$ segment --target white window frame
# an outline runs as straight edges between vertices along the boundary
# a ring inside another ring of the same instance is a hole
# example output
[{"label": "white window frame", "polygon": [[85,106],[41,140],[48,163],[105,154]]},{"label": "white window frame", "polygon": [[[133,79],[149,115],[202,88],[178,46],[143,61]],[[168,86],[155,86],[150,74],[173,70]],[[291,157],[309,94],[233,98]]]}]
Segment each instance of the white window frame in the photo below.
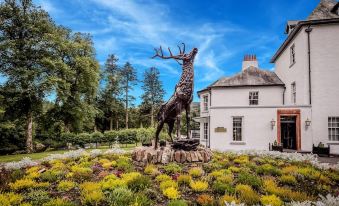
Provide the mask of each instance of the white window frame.
[{"label": "white window frame", "polygon": [[294,104],[296,104],[296,100],[297,96],[296,98],[297,93],[296,88],[296,82],[292,82],[291,85],[291,102]]},{"label": "white window frame", "polygon": [[[232,136],[233,142],[242,142],[244,141],[243,136],[243,117],[239,116],[236,116],[232,117],[232,123],[233,127],[232,128],[232,133],[233,131]],[[237,125],[236,123],[239,123],[240,121],[240,126],[239,124]]]},{"label": "white window frame", "polygon": [[329,116],[328,119],[328,140],[331,141],[335,142],[339,142],[339,116]]},{"label": "white window frame", "polygon": [[204,95],[203,98],[203,111],[208,111],[208,107],[209,101],[208,95]]},{"label": "white window frame", "polygon": [[296,55],[295,48],[295,44],[292,44],[290,48],[290,67],[294,65],[296,62]]},{"label": "white window frame", "polygon": [[249,94],[249,105],[259,105],[259,91],[250,91]]},{"label": "white window frame", "polygon": [[203,125],[203,136],[204,140],[207,140],[208,138],[208,122],[204,122]]}]

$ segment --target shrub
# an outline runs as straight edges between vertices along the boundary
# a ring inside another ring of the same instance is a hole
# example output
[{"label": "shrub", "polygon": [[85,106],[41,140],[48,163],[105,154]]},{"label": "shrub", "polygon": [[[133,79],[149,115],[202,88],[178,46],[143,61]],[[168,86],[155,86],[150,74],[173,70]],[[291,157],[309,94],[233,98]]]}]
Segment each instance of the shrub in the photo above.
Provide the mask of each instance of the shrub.
[{"label": "shrub", "polygon": [[101,189],[101,185],[99,183],[91,182],[85,182],[80,185],[81,200],[83,204],[88,205],[97,205],[104,199],[104,195]]},{"label": "shrub", "polygon": [[208,188],[208,183],[203,181],[191,181],[190,186],[193,191],[198,192],[203,192],[207,190]]},{"label": "shrub", "polygon": [[150,178],[146,176],[139,176],[141,177],[137,177],[128,182],[128,187],[134,192],[142,191],[143,190],[147,188],[152,184]]},{"label": "shrub", "polygon": [[105,131],[104,134],[104,138],[103,136],[104,141],[111,142],[111,143],[116,141],[117,139],[118,141],[118,131],[112,130],[110,131]]},{"label": "shrub", "polygon": [[230,174],[230,171],[228,170],[223,169],[221,170],[216,170],[210,173],[209,176],[210,177],[213,179],[215,179],[219,177],[221,177],[225,175]]},{"label": "shrub", "polygon": [[71,167],[71,170],[73,174],[73,178],[74,178],[80,181],[89,180],[91,177],[93,172],[91,168],[84,167],[76,165],[75,165]]},{"label": "shrub", "polygon": [[222,176],[216,178],[216,180],[220,182],[225,183],[231,184],[233,181],[233,176],[234,175],[231,174]]},{"label": "shrub", "polygon": [[304,168],[298,168],[297,172],[305,177],[305,178],[310,179],[316,180],[314,179],[319,179],[319,178],[321,174],[320,172],[315,169],[311,167],[306,167]]},{"label": "shrub", "polygon": [[236,173],[240,172],[241,169],[237,167],[232,166],[228,168],[230,171]]},{"label": "shrub", "polygon": [[27,174],[26,178],[33,179],[37,179],[40,175],[40,173],[38,172],[40,168],[36,166],[34,166],[26,170],[26,174]]},{"label": "shrub", "polygon": [[14,192],[10,192],[8,193],[0,193],[0,201],[1,205],[6,206],[18,205],[22,202],[23,198],[22,195],[13,193]]},{"label": "shrub", "polygon": [[147,196],[142,193],[138,193],[136,196],[134,201],[132,205],[141,206],[150,206],[154,205],[154,202],[147,197]]},{"label": "shrub", "polygon": [[146,166],[144,170],[144,173],[150,175],[154,175],[158,174],[158,170],[156,166],[151,164],[150,164]]},{"label": "shrub", "polygon": [[282,169],[282,173],[285,174],[293,175],[297,174],[298,168],[297,166],[291,165],[292,166],[287,166],[283,168]]},{"label": "shrub", "polygon": [[139,172],[132,172],[128,173],[125,173],[121,175],[121,179],[125,181],[127,183],[131,182],[133,180],[142,176]]},{"label": "shrub", "polygon": [[126,187],[127,185],[126,181],[121,179],[108,179],[101,182],[102,190],[113,190],[118,187]]},{"label": "shrub", "polygon": [[222,182],[218,181],[215,181],[212,185],[212,190],[216,193],[222,195],[226,193],[229,194],[234,194],[235,192],[235,190],[233,186],[227,183]]},{"label": "shrub", "polygon": [[153,139],[154,129],[152,128],[147,128],[149,129],[143,128],[139,128],[141,129],[137,129],[136,136],[136,137],[139,142],[146,143],[151,143],[152,139]]},{"label": "shrub", "polygon": [[120,170],[127,172],[132,170],[133,168],[133,167],[129,158],[122,156],[117,160],[116,159],[117,164],[116,165],[117,169]]},{"label": "shrub", "polygon": [[164,181],[171,180],[173,179],[169,176],[165,174],[161,174],[157,176],[156,179],[158,182],[163,182]]},{"label": "shrub", "polygon": [[35,190],[31,189],[30,192],[25,195],[25,200],[33,205],[41,205],[49,201],[50,201],[50,197],[48,193],[46,191],[42,190]]},{"label": "shrub", "polygon": [[58,184],[57,189],[58,191],[62,192],[66,192],[74,188],[76,184],[75,183],[71,181],[65,181],[67,180],[63,181],[62,181]]},{"label": "shrub", "polygon": [[260,202],[264,205],[276,206],[280,206],[284,204],[283,203],[280,198],[274,195],[264,195],[260,198]]},{"label": "shrub", "polygon": [[238,176],[238,182],[242,184],[249,185],[257,189],[261,187],[262,183],[261,179],[258,177],[249,173],[245,172],[240,172]]},{"label": "shrub", "polygon": [[160,188],[161,190],[165,190],[165,189],[170,187],[177,188],[178,188],[178,186],[177,182],[176,182],[172,180],[167,180],[160,183]]},{"label": "shrub", "polygon": [[102,142],[104,139],[104,135],[100,132],[94,132],[90,134],[90,137],[91,141],[96,143],[98,142]]},{"label": "shrub", "polygon": [[295,177],[291,175],[283,175],[280,177],[280,181],[285,184],[292,185],[296,185],[297,183],[297,181]]},{"label": "shrub", "polygon": [[189,174],[193,177],[198,177],[202,176],[203,172],[203,170],[202,169],[198,167],[193,167],[195,168],[191,168],[189,171]]},{"label": "shrub", "polygon": [[202,194],[198,196],[197,199],[197,203],[202,206],[213,206],[214,201],[213,197],[207,194]]},{"label": "shrub", "polygon": [[62,199],[60,198],[56,198],[58,199],[53,199],[48,202],[44,203],[43,206],[75,206],[75,204],[67,200]]},{"label": "shrub", "polygon": [[240,202],[239,201],[235,196],[226,195],[223,195],[221,198],[220,196],[219,203],[220,206],[224,206],[226,202],[227,203],[230,203],[235,202],[236,204]]},{"label": "shrub", "polygon": [[187,206],[189,205],[185,202],[187,201],[181,200],[173,200],[169,202],[167,206]]},{"label": "shrub", "polygon": [[44,181],[53,182],[54,182],[62,178],[64,174],[62,171],[54,170],[50,170],[46,171],[44,173],[40,174],[40,180]]},{"label": "shrub", "polygon": [[281,175],[281,170],[275,167],[270,164],[265,164],[263,165],[262,165],[258,167],[256,172],[259,174],[270,175],[278,176]]},{"label": "shrub", "polygon": [[177,179],[179,185],[187,185],[185,186],[189,185],[192,180],[191,176],[189,175],[180,175]]},{"label": "shrub", "polygon": [[170,199],[178,199],[180,196],[179,191],[174,187],[169,187],[163,190],[163,195]]},{"label": "shrub", "polygon": [[238,164],[245,164],[249,163],[249,157],[245,155],[241,155],[243,156],[240,156],[232,161],[235,163]]},{"label": "shrub", "polygon": [[164,169],[167,174],[174,174],[180,172],[181,172],[182,168],[177,164],[172,162],[173,163],[170,163],[164,166]]},{"label": "shrub", "polygon": [[132,191],[126,188],[122,187],[121,187],[113,190],[112,193],[109,194],[108,201],[111,204],[109,205],[115,206],[130,205],[134,200]]},{"label": "shrub", "polygon": [[13,183],[9,183],[10,188],[13,190],[20,190],[25,189],[34,188],[34,187],[36,183],[36,182],[30,179],[20,179],[18,180],[17,180]]},{"label": "shrub", "polygon": [[82,147],[84,147],[85,144],[90,143],[92,142],[91,137],[92,136],[88,133],[79,133],[81,134],[77,134],[75,144],[77,144],[81,146]]},{"label": "shrub", "polygon": [[258,194],[248,185],[238,184],[235,189],[236,193],[238,196],[240,200],[248,205],[254,205],[259,203],[260,202],[260,198]]}]

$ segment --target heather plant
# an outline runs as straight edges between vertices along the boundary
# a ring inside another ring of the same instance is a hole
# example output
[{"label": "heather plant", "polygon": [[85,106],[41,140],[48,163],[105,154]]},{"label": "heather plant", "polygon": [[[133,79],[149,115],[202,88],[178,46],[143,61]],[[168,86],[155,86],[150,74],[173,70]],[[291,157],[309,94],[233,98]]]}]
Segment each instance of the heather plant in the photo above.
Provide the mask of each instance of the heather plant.
[{"label": "heather plant", "polygon": [[260,201],[260,196],[248,185],[238,184],[235,189],[237,195],[241,201],[249,205],[254,205],[259,203]]},{"label": "heather plant", "polygon": [[274,195],[264,195],[260,198],[260,202],[264,205],[276,206],[280,206],[284,204],[283,203],[280,198]]},{"label": "heather plant", "polygon": [[270,175],[277,176],[281,175],[281,170],[270,164],[265,164],[263,165],[262,165],[258,167],[256,172],[259,174],[266,175]]},{"label": "heather plant", "polygon": [[38,206],[42,205],[50,200],[51,198],[47,191],[43,190],[37,190],[31,189],[25,196],[24,198],[26,202],[29,202],[30,204]]},{"label": "heather plant", "polygon": [[144,173],[150,175],[155,175],[159,173],[157,167],[154,165],[150,164],[146,166],[144,170]]},{"label": "heather plant", "polygon": [[123,187],[121,187],[114,189],[110,194],[109,192],[108,198],[108,202],[111,204],[109,205],[116,206],[129,205],[133,203],[134,200],[132,191],[128,189]]},{"label": "heather plant", "polygon": [[36,182],[34,180],[30,179],[21,179],[17,180],[13,183],[9,183],[9,187],[13,190],[21,190],[25,189],[34,188],[34,187],[36,184]]},{"label": "heather plant", "polygon": [[211,196],[207,194],[202,194],[198,196],[197,199],[197,203],[201,206],[213,206],[214,204],[214,198]]},{"label": "heather plant", "polygon": [[74,182],[70,181],[63,180],[65,181],[60,181],[57,187],[57,190],[61,192],[66,192],[74,188],[77,185]]},{"label": "heather plant", "polygon": [[184,185],[187,186],[189,185],[192,180],[192,177],[189,175],[180,174],[182,175],[178,176],[177,181],[180,186]]},{"label": "heather plant", "polygon": [[173,174],[181,172],[182,168],[177,164],[175,163],[170,163],[164,166],[165,173],[166,172],[168,174]]},{"label": "heather plant", "polygon": [[[52,199],[49,201],[43,204],[43,206],[75,206],[75,204],[67,200],[59,198],[55,198],[57,199]],[[21,206],[23,206],[22,204]]]},{"label": "heather plant", "polygon": [[184,200],[173,200],[169,202],[167,206],[188,206],[187,202]]},{"label": "heather plant", "polygon": [[258,176],[250,174],[251,173],[245,172],[241,172],[238,174],[238,178],[237,180],[239,183],[249,185],[257,189],[259,189],[261,187],[262,183],[261,179]]},{"label": "heather plant", "polygon": [[235,189],[233,185],[226,183],[218,181],[214,181],[212,185],[212,189],[214,193],[222,195],[227,194],[233,194],[235,193]]},{"label": "heather plant", "polygon": [[135,178],[128,182],[128,184],[127,184],[129,189],[130,189],[134,192],[138,192],[143,190],[147,188],[152,185],[150,178],[146,176],[142,175],[144,176],[140,176]]},{"label": "heather plant", "polygon": [[13,193],[14,192],[9,192],[7,193],[0,193],[0,201],[1,205],[6,206],[19,205],[22,201],[24,199],[22,195]]},{"label": "heather plant", "polygon": [[83,204],[88,205],[97,205],[102,201],[104,200],[104,195],[101,189],[101,185],[99,183],[91,182],[85,182],[80,185],[81,200]]},{"label": "heather plant", "polygon": [[158,182],[162,182],[168,180],[172,180],[172,178],[166,174],[161,174],[157,176],[156,179]]},{"label": "heather plant", "polygon": [[208,188],[208,182],[200,181],[191,181],[190,186],[193,191],[198,192],[203,192],[207,190]]},{"label": "heather plant", "polygon": [[197,178],[201,176],[202,176],[203,172],[203,170],[199,167],[194,167],[190,169],[189,172],[189,173],[192,177]]},{"label": "heather plant", "polygon": [[227,203],[231,203],[233,202],[235,203],[239,203],[239,200],[234,196],[226,195],[222,195],[224,196],[221,196],[218,202],[220,206],[224,206],[226,202]]},{"label": "heather plant", "polygon": [[296,185],[297,183],[297,182],[296,178],[292,175],[282,175],[280,178],[280,182],[287,185]]},{"label": "heather plant", "polygon": [[172,180],[167,180],[160,183],[160,189],[163,190],[164,190],[170,187],[177,188],[178,188],[178,183]]},{"label": "heather plant", "polygon": [[170,186],[172,187],[170,187],[163,189],[163,195],[168,198],[171,199],[178,199],[180,196],[180,194],[178,190],[177,189],[177,188]]}]

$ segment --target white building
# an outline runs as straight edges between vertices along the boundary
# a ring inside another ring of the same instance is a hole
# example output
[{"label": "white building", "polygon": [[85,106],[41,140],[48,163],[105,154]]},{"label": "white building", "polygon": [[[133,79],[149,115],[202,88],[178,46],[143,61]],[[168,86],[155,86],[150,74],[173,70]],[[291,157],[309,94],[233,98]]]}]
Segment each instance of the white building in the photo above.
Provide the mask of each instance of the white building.
[{"label": "white building", "polygon": [[322,0],[306,21],[288,21],[286,29],[287,38],[270,61],[276,65],[274,72],[259,69],[255,55],[246,55],[242,65],[242,71],[234,76],[221,78],[206,88],[198,92],[200,99],[200,134],[201,144],[214,149],[225,150],[258,149],[269,150],[269,143],[280,142],[284,148],[300,151],[312,151],[312,144],[317,146],[320,142],[329,145],[333,154],[339,154],[339,24],[339,3],[333,0]]}]

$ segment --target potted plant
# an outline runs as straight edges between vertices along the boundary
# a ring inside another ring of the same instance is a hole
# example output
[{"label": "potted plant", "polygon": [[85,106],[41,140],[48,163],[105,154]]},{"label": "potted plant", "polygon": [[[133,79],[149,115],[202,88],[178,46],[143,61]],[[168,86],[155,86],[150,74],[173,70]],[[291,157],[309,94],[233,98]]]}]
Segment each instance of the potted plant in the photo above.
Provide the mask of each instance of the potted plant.
[{"label": "potted plant", "polygon": [[272,151],[278,151],[283,152],[283,146],[281,144],[277,144],[279,143],[275,140],[270,149]]},{"label": "potted plant", "polygon": [[166,145],[166,140],[162,139],[158,142],[160,143],[160,147],[165,147]]},{"label": "potted plant", "polygon": [[318,146],[314,146],[314,145],[313,143],[312,153],[321,156],[321,155],[330,156],[330,146],[326,147],[325,146],[322,142],[319,142]]}]

